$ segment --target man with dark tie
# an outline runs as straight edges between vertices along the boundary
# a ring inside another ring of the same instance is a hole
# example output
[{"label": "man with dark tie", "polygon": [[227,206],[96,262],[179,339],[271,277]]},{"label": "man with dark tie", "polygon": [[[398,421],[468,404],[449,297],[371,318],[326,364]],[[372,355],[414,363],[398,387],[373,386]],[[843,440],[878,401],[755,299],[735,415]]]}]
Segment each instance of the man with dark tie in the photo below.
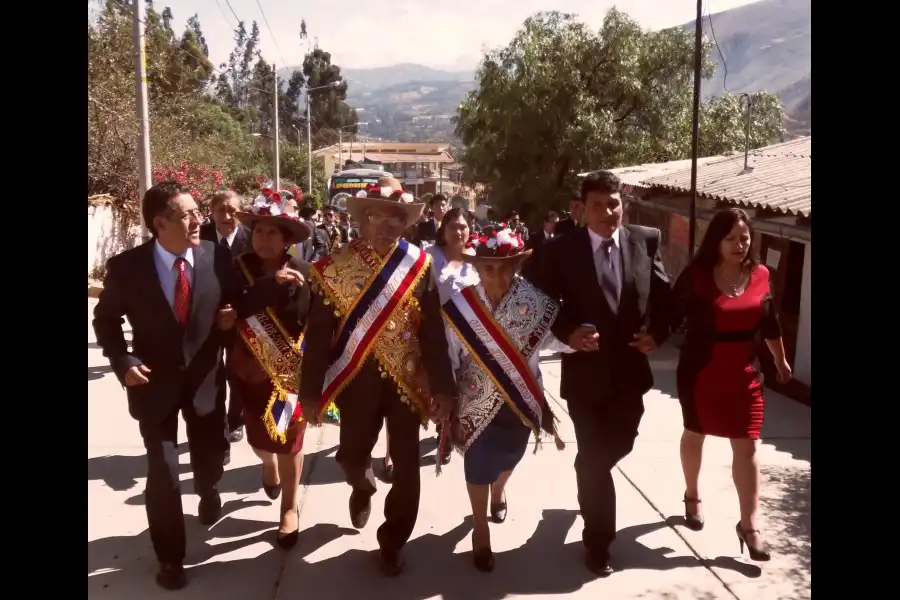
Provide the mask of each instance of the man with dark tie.
[{"label": "man with dark tie", "polygon": [[[225,433],[225,371],[221,350],[228,339],[222,329],[229,329],[238,314],[251,314],[259,308],[240,288],[230,252],[221,245],[199,239],[201,216],[193,198],[182,186],[170,181],[151,187],[144,196],[141,211],[153,239],[108,260],[104,290],[94,311],[93,325],[98,343],[127,394],[129,412],[138,422],[148,461],[145,501],[151,540],[160,564],[156,580],[163,589],[179,589],[186,583],[182,564],[185,557],[185,525],[181,499],[178,441],[179,411],[184,417],[195,491],[200,496],[199,521],[206,526],[218,521],[222,508],[217,485],[223,472],[223,460],[228,444]],[[260,296],[273,291],[278,274],[269,281],[264,277],[253,287],[269,287]],[[130,352],[124,336],[123,324],[126,317],[131,325],[133,338]]]},{"label": "man with dark tie", "polygon": [[570,210],[569,215],[559,221],[555,228],[554,235],[561,236],[572,232],[584,226],[585,204],[581,197],[571,198],[570,205]]},{"label": "man with dark tie", "polygon": [[[209,205],[211,216],[211,222],[200,226],[200,238],[220,245],[230,251],[234,258],[252,250],[251,245],[250,232],[245,228],[239,225],[233,215],[241,208],[242,198],[238,193],[232,190],[224,190],[216,192],[211,198]],[[243,440],[243,417],[242,404],[238,391],[229,384],[229,399],[226,420],[229,442],[234,443]],[[230,451],[226,456],[226,464],[230,459]]]},{"label": "man with dark tie", "polygon": [[424,219],[416,224],[412,241],[422,248],[424,243],[426,247],[435,244],[437,231],[439,227],[444,214],[448,208],[448,200],[443,194],[439,193],[430,197],[427,208],[432,211],[433,217]]},{"label": "man with dark tie", "polygon": [[544,247],[534,282],[563,307],[551,331],[577,352],[562,355],[560,396],[567,401],[578,447],[575,463],[579,505],[584,522],[583,541],[587,551],[585,564],[600,578],[611,574],[609,547],[616,535],[616,496],[611,470],[632,450],[644,410],[642,397],[652,386],[653,380],[647,355],[668,338],[670,286],[660,255],[660,230],[636,225],[622,225],[622,204],[619,178],[613,173],[600,171],[583,178],[579,200],[583,204],[586,225],[549,241]]}]

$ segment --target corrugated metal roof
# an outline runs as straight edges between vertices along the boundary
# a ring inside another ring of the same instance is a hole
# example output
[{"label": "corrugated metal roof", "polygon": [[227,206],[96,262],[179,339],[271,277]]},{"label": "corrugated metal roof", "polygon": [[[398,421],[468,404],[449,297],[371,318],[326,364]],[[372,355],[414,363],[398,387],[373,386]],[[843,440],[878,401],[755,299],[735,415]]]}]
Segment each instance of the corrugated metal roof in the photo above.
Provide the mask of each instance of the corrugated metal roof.
[{"label": "corrugated metal roof", "polygon": [[[736,154],[732,156],[709,157],[698,161],[697,187],[698,195],[743,206],[767,208],[787,214],[811,216],[811,136],[798,139],[754,150],[749,153],[748,160],[749,171],[744,172],[744,154]],[[626,185],[645,187],[659,187],[681,191],[690,191],[691,166],[689,160],[622,168],[614,170]]]}]

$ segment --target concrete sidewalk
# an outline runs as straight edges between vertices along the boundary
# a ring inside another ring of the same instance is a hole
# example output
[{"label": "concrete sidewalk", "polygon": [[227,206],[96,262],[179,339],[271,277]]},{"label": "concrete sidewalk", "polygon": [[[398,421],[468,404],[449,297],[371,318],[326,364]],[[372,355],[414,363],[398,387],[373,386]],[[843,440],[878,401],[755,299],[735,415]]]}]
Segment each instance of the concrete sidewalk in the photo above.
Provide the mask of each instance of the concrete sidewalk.
[{"label": "concrete sidewalk", "polygon": [[[771,563],[757,565],[739,556],[733,527],[739,516],[731,479],[728,441],[709,440],[705,455],[703,489],[707,528],[695,533],[679,525],[683,491],[678,454],[681,417],[673,389],[675,352],[666,348],[653,359],[658,388],[645,397],[646,413],[634,452],[622,462],[616,475],[620,532],[613,551],[618,572],[606,580],[592,580],[582,566],[581,529],[572,464],[576,448],[563,402],[557,411],[568,447],[559,453],[550,445],[524,459],[509,485],[509,519],[491,530],[497,568],[488,576],[471,568],[470,522],[461,461],[457,455],[439,478],[434,478],[434,434],[422,432],[422,502],[416,529],[406,549],[407,568],[398,579],[385,580],[374,568],[376,538],[386,486],[382,484],[373,501],[373,518],[361,533],[351,529],[346,507],[349,493],[334,458],[339,430],[331,425],[307,433],[300,544],[288,554],[273,546],[277,509],[262,493],[257,460],[245,442],[233,446],[231,462],[221,483],[225,517],[211,528],[201,527],[195,517],[188,517],[188,588],[179,592],[162,592],[153,582],[155,562],[147,531],[143,500],[145,458],[136,423],[128,415],[123,393],[96,346],[89,324],[88,345],[89,425],[88,473],[89,515],[89,595],[92,599],[211,598],[218,600],[287,600],[297,598],[392,600],[491,600],[516,597],[553,598],[564,595],[574,598],[794,599],[810,597],[809,546],[809,409],[769,392],[767,399],[767,422],[761,452],[763,468],[763,529],[776,554]],[[186,515],[197,515],[186,445],[181,445]],[[547,390],[553,400],[557,397],[559,364],[550,358],[542,365]],[[374,455],[384,456],[383,436]]]}]

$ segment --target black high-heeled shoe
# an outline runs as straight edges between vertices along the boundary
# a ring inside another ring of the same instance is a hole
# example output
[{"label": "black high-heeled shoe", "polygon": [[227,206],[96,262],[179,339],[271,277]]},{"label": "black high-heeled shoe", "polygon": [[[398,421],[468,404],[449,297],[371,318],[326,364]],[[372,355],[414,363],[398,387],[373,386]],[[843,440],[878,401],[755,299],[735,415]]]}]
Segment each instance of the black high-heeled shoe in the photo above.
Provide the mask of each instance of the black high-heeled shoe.
[{"label": "black high-heeled shoe", "polygon": [[700,531],[704,528],[705,520],[701,514],[695,513],[691,513],[688,509],[688,504],[694,504],[695,508],[701,504],[701,499],[689,498],[685,495],[683,499],[685,506],[684,518],[686,527],[694,531]]},{"label": "black high-heeled shoe", "polygon": [[508,506],[505,493],[504,492],[503,500],[498,503],[491,503],[490,508],[490,515],[493,522],[497,524],[501,524],[506,520],[508,512]]},{"label": "black high-heeled shoe", "polygon": [[267,485],[263,480],[262,485],[263,489],[266,495],[269,499],[274,500],[278,499],[281,493],[281,488],[280,483],[275,485]]},{"label": "black high-heeled shoe", "polygon": [[494,557],[490,546],[479,548],[475,547],[474,536],[474,531],[472,537],[473,553],[472,558],[474,567],[479,571],[486,573],[491,572],[494,568]]},{"label": "black high-heeled shoe", "polygon": [[388,463],[383,460],[382,467],[383,465],[383,478],[386,483],[393,483],[394,468],[392,463]]},{"label": "black high-heeled shoe", "polygon": [[296,530],[286,533],[281,531],[277,531],[276,540],[277,545],[284,550],[289,550],[297,544],[299,537],[300,526],[299,525],[299,504],[296,509],[298,520],[298,525]]},{"label": "black high-heeled shoe", "polygon": [[747,530],[743,530],[739,521],[736,525],[736,532],[739,539],[742,556],[745,544],[751,560],[759,562],[765,562],[771,560],[771,553],[765,545],[755,548],[747,541],[747,537],[755,533],[760,533],[759,529]]}]

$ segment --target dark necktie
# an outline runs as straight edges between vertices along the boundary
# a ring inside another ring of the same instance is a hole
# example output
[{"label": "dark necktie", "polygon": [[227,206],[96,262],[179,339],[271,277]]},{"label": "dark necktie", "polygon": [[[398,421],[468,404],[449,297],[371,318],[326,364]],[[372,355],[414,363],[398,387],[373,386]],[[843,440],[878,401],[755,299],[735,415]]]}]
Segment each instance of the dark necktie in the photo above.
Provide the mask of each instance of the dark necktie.
[{"label": "dark necktie", "polygon": [[619,295],[619,290],[618,279],[612,265],[612,249],[614,245],[614,241],[610,239],[602,241],[598,249],[595,264],[599,281],[603,290],[605,296],[613,312],[617,312]]},{"label": "dark necktie", "polygon": [[220,244],[225,248],[229,250],[230,250],[230,245],[227,238],[226,237],[222,237],[220,241]]},{"label": "dark necktie", "polygon": [[183,327],[187,325],[190,306],[190,285],[188,281],[186,270],[187,261],[183,258],[177,258],[174,264],[178,271],[176,280],[173,309],[178,321]]}]

